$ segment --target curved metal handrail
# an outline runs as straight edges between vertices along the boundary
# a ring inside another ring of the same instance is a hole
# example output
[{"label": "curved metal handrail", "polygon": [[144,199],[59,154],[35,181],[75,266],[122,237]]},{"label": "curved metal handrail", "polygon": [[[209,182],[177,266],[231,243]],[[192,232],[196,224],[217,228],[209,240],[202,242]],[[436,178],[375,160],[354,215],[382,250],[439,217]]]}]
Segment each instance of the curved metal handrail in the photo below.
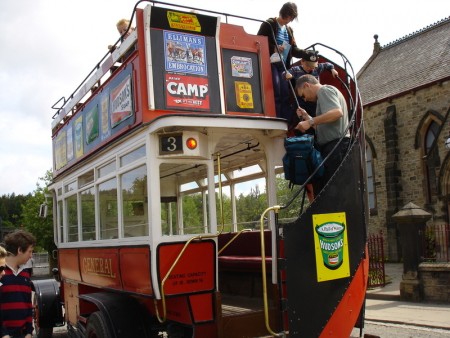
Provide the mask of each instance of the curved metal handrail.
[{"label": "curved metal handrail", "polygon": [[[322,162],[311,174],[305,182],[299,187],[298,191],[294,193],[290,200],[280,207],[280,211],[289,207],[306,188],[306,187],[312,180],[315,175],[320,169],[336,149],[345,137],[349,131],[357,122],[357,114],[358,108],[361,108],[361,118],[354,134],[353,142],[350,144],[344,157],[348,156],[349,152],[353,145],[359,138],[363,123],[362,114],[362,109],[359,92],[356,79],[354,75],[353,67],[344,54],[333,48],[320,43],[316,43],[306,48],[311,48],[315,49],[316,46],[323,46],[335,52],[343,58],[345,65],[349,65],[352,73],[351,76],[345,68],[347,74],[353,82],[355,87],[355,93],[353,95],[348,85],[338,76],[336,77],[344,87],[346,89],[350,102],[350,120],[345,130],[344,134],[334,146],[328,155],[324,158]],[[294,90],[293,94],[296,96]],[[329,181],[330,182],[334,174]]]}]

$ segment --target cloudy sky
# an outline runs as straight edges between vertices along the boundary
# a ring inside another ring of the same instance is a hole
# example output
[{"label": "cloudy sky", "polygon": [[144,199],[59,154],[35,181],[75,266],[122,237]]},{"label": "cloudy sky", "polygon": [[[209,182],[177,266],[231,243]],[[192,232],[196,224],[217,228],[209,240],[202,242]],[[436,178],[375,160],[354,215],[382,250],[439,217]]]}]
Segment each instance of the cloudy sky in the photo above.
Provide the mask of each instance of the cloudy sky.
[{"label": "cloudy sky", "polygon": [[[56,112],[50,107],[62,97],[68,97],[107,51],[107,45],[115,42],[119,38],[114,24],[121,18],[130,18],[136,1],[129,0],[0,0],[0,194],[27,194],[34,191],[38,181],[52,165],[51,134],[52,115]],[[430,0],[420,3],[409,0],[323,0],[315,2],[297,1],[299,13],[298,21],[292,23],[298,46],[305,47],[317,42],[330,46],[346,54],[356,73],[371,55],[374,41],[373,35],[377,33],[382,46],[450,16],[450,0]],[[285,0],[167,0],[168,3],[175,3],[264,20],[276,16]],[[258,25],[246,25],[248,33],[256,33]]]}]

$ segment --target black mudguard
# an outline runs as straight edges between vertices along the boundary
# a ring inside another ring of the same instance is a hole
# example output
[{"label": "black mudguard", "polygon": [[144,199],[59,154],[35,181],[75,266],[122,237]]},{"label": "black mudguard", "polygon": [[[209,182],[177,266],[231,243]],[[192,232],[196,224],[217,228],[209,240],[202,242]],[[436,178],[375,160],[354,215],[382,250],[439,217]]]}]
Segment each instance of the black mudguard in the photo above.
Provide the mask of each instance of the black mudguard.
[{"label": "black mudguard", "polygon": [[63,313],[63,307],[61,301],[59,283],[53,279],[47,279],[43,280],[34,280],[33,282],[35,294],[37,302],[38,311],[39,319],[38,317],[39,326],[43,328],[47,328],[61,326],[65,324]]}]

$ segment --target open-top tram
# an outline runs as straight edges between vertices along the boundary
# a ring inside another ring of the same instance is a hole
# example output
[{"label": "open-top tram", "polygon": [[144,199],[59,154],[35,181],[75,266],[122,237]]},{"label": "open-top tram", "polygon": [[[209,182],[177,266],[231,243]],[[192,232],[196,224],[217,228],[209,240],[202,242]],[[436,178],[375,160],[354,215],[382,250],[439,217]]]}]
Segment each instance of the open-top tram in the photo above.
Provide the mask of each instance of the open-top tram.
[{"label": "open-top tram", "polygon": [[[333,84],[342,90],[352,111],[352,142],[345,160],[329,183],[301,214],[286,221],[279,216],[287,206],[280,205],[278,183],[282,178],[283,143],[287,130],[286,120],[276,119],[267,38],[246,33],[242,27],[220,22],[221,14],[188,9],[153,1],[133,12],[136,29],[102,60],[70,97],[61,99],[52,123],[54,177],[50,189],[53,195],[53,216],[58,258],[57,280],[35,280],[35,322],[39,337],[50,337],[54,326],[67,324],[69,337],[168,337],[225,338],[275,336],[284,337],[348,337],[354,327],[363,327],[365,293],[367,285],[365,167],[362,113],[357,87],[347,68],[346,58],[343,66],[335,65],[343,82],[326,75],[320,81]],[[251,207],[239,203],[239,198],[257,184],[263,187],[263,208],[250,224],[242,215]],[[301,204],[300,198],[293,198],[290,204]]]}]

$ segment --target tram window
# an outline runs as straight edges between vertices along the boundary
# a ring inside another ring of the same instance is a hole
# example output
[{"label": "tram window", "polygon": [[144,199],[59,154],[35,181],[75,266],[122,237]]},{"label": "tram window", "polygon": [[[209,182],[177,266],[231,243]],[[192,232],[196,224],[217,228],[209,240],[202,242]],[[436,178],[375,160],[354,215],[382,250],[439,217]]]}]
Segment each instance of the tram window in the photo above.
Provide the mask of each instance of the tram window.
[{"label": "tram window", "polygon": [[206,231],[204,222],[205,220],[205,211],[207,206],[206,204],[206,200],[201,192],[191,194],[182,196],[183,220],[183,225],[182,234],[196,234],[208,232]]},{"label": "tram window", "polygon": [[86,190],[81,193],[81,232],[83,241],[90,240],[95,240],[95,196],[94,187]]},{"label": "tram window", "polygon": [[94,180],[94,170],[90,170],[90,171],[82,175],[78,178],[79,185],[79,189],[80,188],[87,185],[88,184],[93,182]]},{"label": "tram window", "polygon": [[120,165],[121,167],[131,163],[135,161],[140,158],[144,157],[146,155],[145,146],[142,146],[125,155],[120,158]]},{"label": "tram window", "polygon": [[[223,185],[226,181],[227,182],[228,179],[227,178],[224,174],[221,174],[221,181]],[[219,181],[219,176],[217,175],[215,175],[214,178],[215,183],[218,183]]]},{"label": "tram window", "polygon": [[71,196],[69,196],[66,200],[67,219],[68,231],[68,240],[69,242],[73,242],[78,241],[78,220],[77,195],[75,194]]},{"label": "tram window", "polygon": [[117,184],[115,176],[114,178],[99,184],[98,189],[99,200],[100,206],[100,239],[109,239],[118,238],[118,219],[117,196]]},{"label": "tram window", "polygon": [[98,169],[98,177],[103,177],[115,171],[116,167],[115,165],[115,161],[113,161],[103,166]]},{"label": "tram window", "polygon": [[122,192],[123,210],[124,237],[148,236],[148,214],[146,210],[147,209],[145,201],[147,201],[147,183],[146,166],[144,165],[126,173],[121,176],[121,184]]},{"label": "tram window", "polygon": [[[228,186],[222,186],[222,195],[217,187],[215,191],[217,200],[216,207],[217,223],[218,227],[224,226],[223,231],[228,232],[237,231],[233,225],[233,221],[232,219],[233,211],[232,213],[233,208],[231,198],[231,188],[228,184]],[[222,199],[222,209],[220,204]],[[221,209],[223,213],[223,217],[222,218]],[[221,200],[220,199],[221,196]]]},{"label": "tram window", "polygon": [[234,170],[233,173],[234,178],[238,178],[254,174],[258,173],[262,173],[262,170],[260,166],[258,165],[252,165],[252,166],[241,168],[237,170]]},{"label": "tram window", "polygon": [[161,197],[161,217],[162,231],[162,235],[167,236],[174,235],[174,228],[176,232],[177,230],[176,226],[177,222],[177,197]]},{"label": "tram window", "polygon": [[260,216],[268,206],[267,201],[267,196],[265,190],[265,178],[259,178],[239,183],[235,185],[235,193],[237,197],[236,203],[237,215],[237,231],[241,230],[245,228],[253,228],[251,229],[259,228],[260,224]]},{"label": "tram window", "polygon": [[65,193],[67,193],[71,191],[74,191],[77,187],[77,182],[75,181],[65,185],[64,187]]},{"label": "tram window", "polygon": [[161,208],[161,231],[163,235],[172,235],[201,234],[209,231],[208,222],[208,213],[206,193],[208,185],[206,165],[190,163],[165,163],[160,166]]},{"label": "tram window", "polygon": [[59,202],[58,200],[58,213],[59,231],[59,242],[64,242],[64,235],[63,216],[63,203],[61,199]]},{"label": "tram window", "polygon": [[182,192],[192,190],[200,188],[199,187],[198,183],[193,181],[194,182],[185,183],[187,184],[182,184],[180,187],[180,191]]}]

